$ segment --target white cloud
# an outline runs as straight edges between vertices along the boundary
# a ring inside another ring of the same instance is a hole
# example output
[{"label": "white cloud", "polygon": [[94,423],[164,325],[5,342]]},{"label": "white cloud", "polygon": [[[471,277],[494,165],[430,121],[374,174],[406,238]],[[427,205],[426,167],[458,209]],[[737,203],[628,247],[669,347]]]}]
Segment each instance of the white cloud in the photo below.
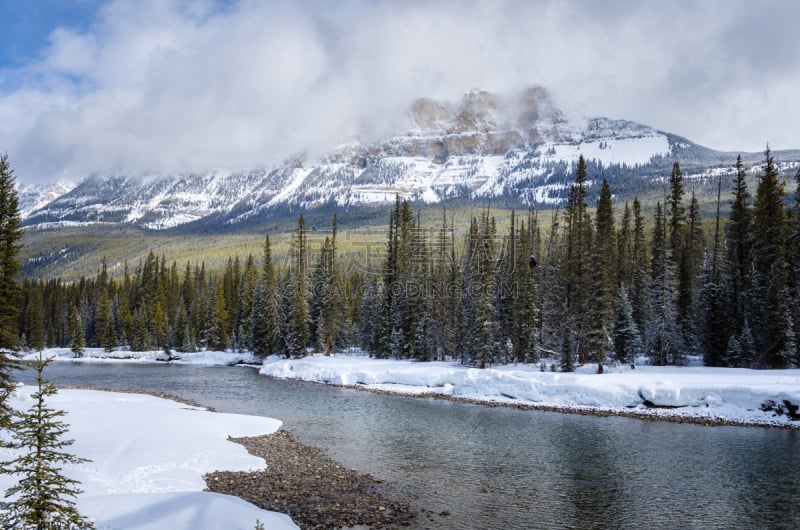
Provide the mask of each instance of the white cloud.
[{"label": "white cloud", "polygon": [[86,34],[58,28],[41,60],[17,70],[0,72],[0,86],[14,86],[0,94],[0,140],[21,180],[78,179],[93,173],[197,172],[219,168],[250,168],[273,164],[301,152],[317,154],[352,138],[374,140],[397,131],[413,98],[425,95],[456,100],[467,90],[478,87],[503,93],[533,84],[544,84],[568,113],[634,119],[718,149],[759,150],[768,141],[776,148],[800,147],[796,131],[800,108],[793,100],[800,82],[792,22],[800,16],[797,2],[754,2],[512,1],[377,2],[366,0],[338,2],[264,2],[248,0],[223,4],[185,0],[115,0],[104,6]]}]

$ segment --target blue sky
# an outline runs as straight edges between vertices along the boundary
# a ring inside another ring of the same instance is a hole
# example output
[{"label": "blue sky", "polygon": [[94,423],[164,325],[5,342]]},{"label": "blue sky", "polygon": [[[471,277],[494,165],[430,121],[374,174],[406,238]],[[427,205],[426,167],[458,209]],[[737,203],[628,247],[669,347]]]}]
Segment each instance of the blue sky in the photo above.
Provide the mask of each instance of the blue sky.
[{"label": "blue sky", "polygon": [[686,137],[705,146],[730,151],[760,151],[768,142],[776,149],[800,147],[799,63],[797,37],[800,3],[794,0],[431,0],[61,0],[1,0],[0,9],[4,37],[0,41],[0,152],[7,152],[20,182],[78,180],[92,174],[211,171],[269,166],[297,153],[322,153],[348,140],[374,141],[403,128],[411,101],[423,95],[458,102],[465,92],[476,87],[506,95],[536,84],[546,87],[557,104],[572,118],[602,116],[633,120]]},{"label": "blue sky", "polygon": [[70,28],[80,31],[86,31],[95,15],[102,0],[3,0],[0,4],[0,18],[3,22],[3,37],[0,41],[0,68],[18,67],[36,60],[48,46],[51,32],[57,28]]}]

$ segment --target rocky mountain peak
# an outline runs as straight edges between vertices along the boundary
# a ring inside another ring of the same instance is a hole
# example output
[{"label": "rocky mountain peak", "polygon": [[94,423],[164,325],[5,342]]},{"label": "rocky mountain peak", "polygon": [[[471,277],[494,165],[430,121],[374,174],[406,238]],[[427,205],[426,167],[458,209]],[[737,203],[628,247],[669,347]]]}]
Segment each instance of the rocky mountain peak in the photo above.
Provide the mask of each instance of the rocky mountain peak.
[{"label": "rocky mountain peak", "polygon": [[437,101],[433,99],[423,97],[415,100],[412,104],[410,109],[412,124],[422,131],[429,132],[445,132],[452,114],[452,107],[448,103]]},{"label": "rocky mountain peak", "polygon": [[497,128],[499,121],[497,113],[500,102],[499,98],[495,95],[483,90],[473,90],[464,95],[460,109],[449,132],[453,133],[476,132],[487,133]]}]

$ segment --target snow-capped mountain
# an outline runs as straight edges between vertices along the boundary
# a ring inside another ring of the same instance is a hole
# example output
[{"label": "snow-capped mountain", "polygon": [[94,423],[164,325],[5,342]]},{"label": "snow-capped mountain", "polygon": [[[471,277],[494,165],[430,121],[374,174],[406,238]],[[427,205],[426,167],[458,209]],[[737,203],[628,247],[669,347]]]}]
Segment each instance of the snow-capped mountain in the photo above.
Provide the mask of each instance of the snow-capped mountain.
[{"label": "snow-capped mountain", "polygon": [[251,222],[290,210],[311,209],[326,205],[349,207],[392,202],[397,194],[412,200],[434,203],[457,199],[489,200],[499,198],[523,206],[554,204],[564,199],[575,162],[581,154],[592,164],[594,177],[607,173],[618,177],[664,177],[673,160],[698,165],[701,171],[719,163],[724,154],[707,149],[682,138],[631,121],[596,118],[579,123],[567,120],[541,87],[534,87],[513,98],[504,98],[479,90],[468,92],[457,105],[422,97],[411,104],[405,131],[377,144],[344,146],[318,161],[297,159],[266,171],[220,171],[204,175],[153,175],[142,178],[122,177],[91,177],[73,187],[51,186],[35,191],[29,187],[21,190],[22,216],[24,225],[123,223],[159,230],[204,220],[230,224]]}]

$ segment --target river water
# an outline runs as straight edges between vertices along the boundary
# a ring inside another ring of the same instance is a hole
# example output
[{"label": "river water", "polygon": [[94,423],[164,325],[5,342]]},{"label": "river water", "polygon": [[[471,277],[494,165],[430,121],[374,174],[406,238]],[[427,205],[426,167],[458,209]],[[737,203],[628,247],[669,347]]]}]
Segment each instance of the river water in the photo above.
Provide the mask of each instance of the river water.
[{"label": "river water", "polygon": [[[544,528],[630,528],[667,529],[800,528],[800,431],[736,427],[709,427],[611,417],[597,417],[497,408],[429,399],[386,396],[318,384],[270,379],[249,368],[97,363],[53,363],[45,376],[57,385],[79,385],[160,391],[195,400],[223,412],[261,415],[278,418],[299,441],[325,449],[335,460],[389,482],[393,495],[423,512],[415,522],[417,528],[521,529]],[[30,372],[21,379],[32,382]]]}]

